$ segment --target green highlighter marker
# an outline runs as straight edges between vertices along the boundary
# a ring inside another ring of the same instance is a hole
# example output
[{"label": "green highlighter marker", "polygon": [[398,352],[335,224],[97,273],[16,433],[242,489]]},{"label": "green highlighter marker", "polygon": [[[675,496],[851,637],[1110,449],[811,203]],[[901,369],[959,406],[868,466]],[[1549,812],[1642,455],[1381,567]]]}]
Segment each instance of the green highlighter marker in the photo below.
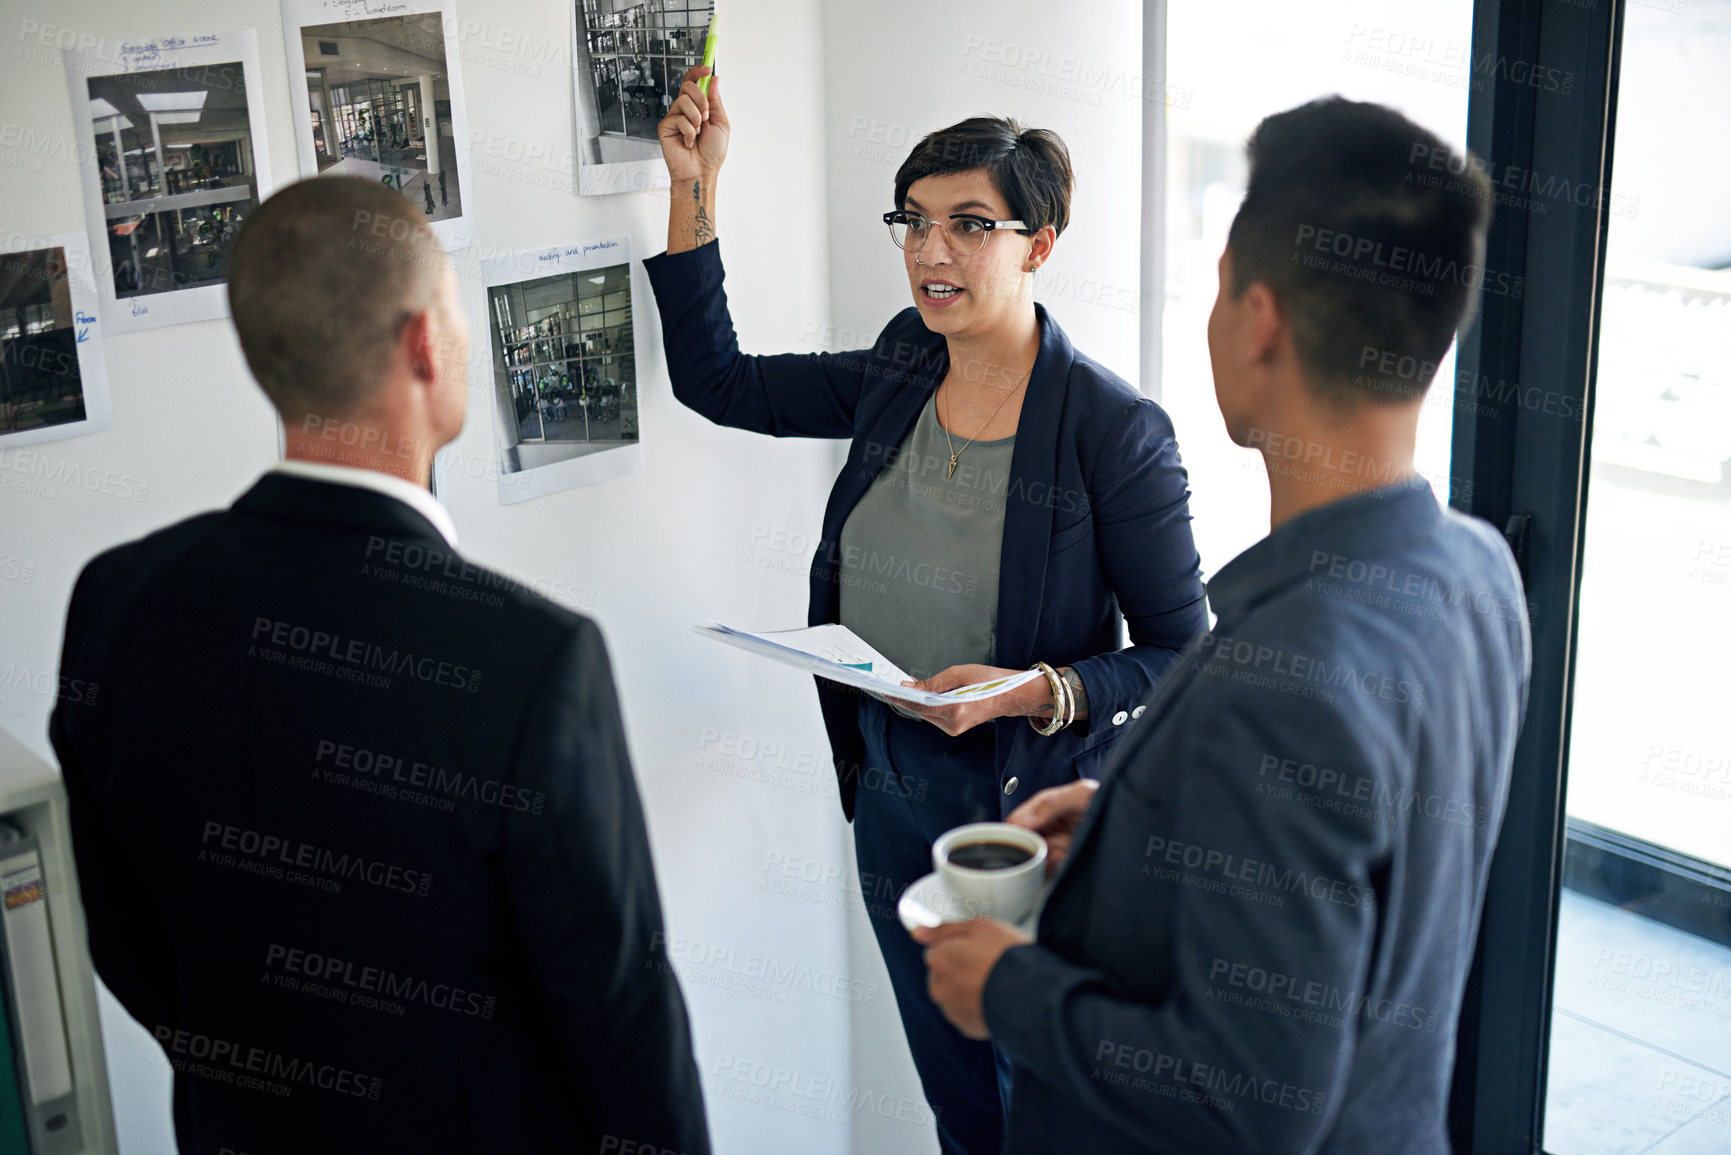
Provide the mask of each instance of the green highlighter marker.
[{"label": "green highlighter marker", "polygon": [[[717,50],[719,13],[713,13],[709,24],[701,64],[706,67],[713,67]],[[707,75],[698,79],[699,90],[706,96],[711,77]]]}]

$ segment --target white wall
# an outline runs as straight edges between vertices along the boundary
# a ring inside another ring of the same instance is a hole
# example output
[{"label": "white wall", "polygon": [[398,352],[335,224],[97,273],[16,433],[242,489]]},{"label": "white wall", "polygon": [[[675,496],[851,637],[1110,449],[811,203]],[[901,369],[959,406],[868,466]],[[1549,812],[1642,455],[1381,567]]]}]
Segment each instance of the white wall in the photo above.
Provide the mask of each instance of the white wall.
[{"label": "white wall", "polygon": [[[840,881],[849,853],[810,680],[781,673],[695,637],[689,625],[712,617],[761,627],[804,624],[804,559],[785,549],[753,554],[754,526],[814,535],[835,466],[835,447],[720,431],[676,404],[667,392],[653,305],[641,271],[636,273],[643,474],[504,508],[484,475],[495,446],[486,341],[477,340],[469,419],[446,498],[470,557],[552,587],[601,621],[612,651],[719,1152],[845,1152],[859,1104],[850,1070],[850,997],[879,1018],[892,1014],[887,990],[849,985],[845,898]],[[62,484],[52,496],[0,487],[0,557],[20,558],[29,578],[0,578],[0,671],[26,675],[0,702],[0,723],[41,750],[51,698],[28,683],[56,670],[63,613],[77,569],[100,549],[232,500],[276,459],[273,415],[249,377],[227,321],[182,325],[108,340],[114,430],[32,449],[54,469],[111,471],[145,487],[138,502]],[[826,318],[830,267],[822,246],[797,243],[827,232],[823,58],[816,0],[754,0],[730,10],[725,60],[737,129],[718,207],[737,325],[749,351],[796,349],[810,317]],[[631,232],[643,257],[663,247],[666,201],[648,193],[579,200],[571,195],[572,97],[563,3],[464,3],[462,65],[478,172],[464,196],[477,215],[476,249],[488,252]],[[286,74],[279,8],[272,0],[175,0],[143,6],[63,0],[7,0],[0,91],[0,224],[8,234],[83,230],[74,119],[57,55],[30,39],[42,27],[116,40],[253,27],[259,31],[269,163],[280,185],[295,172],[290,114],[305,98]],[[105,1026],[123,1150],[129,1155],[171,1152],[165,1067],[152,1041],[109,1000]],[[463,296],[477,338],[486,332],[482,288],[470,278]],[[16,475],[11,451],[0,452],[0,480]],[[819,878],[805,892],[778,868]]]},{"label": "white wall", "polygon": [[880,0],[871,4],[823,3],[827,126],[833,327],[831,347],[867,345],[894,312],[912,303],[901,260],[879,218],[892,204],[895,171],[921,137],[972,115],[1003,115],[1059,133],[1070,150],[1076,181],[1069,225],[1035,279],[1035,292],[1080,350],[1137,384],[1142,95],[1152,82],[1141,75],[1142,5],[1136,0],[1009,0],[998,3],[932,4],[918,0]]}]

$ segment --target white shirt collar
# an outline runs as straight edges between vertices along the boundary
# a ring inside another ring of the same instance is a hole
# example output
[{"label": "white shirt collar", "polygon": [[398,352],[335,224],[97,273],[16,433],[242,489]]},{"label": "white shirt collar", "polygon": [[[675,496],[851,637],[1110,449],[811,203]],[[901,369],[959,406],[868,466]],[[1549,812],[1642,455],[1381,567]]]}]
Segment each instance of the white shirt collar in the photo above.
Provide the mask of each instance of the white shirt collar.
[{"label": "white shirt collar", "polygon": [[428,519],[453,549],[458,545],[455,524],[444,506],[426,489],[403,478],[373,470],[290,458],[279,463],[272,471],[313,480],[369,489],[401,501]]}]

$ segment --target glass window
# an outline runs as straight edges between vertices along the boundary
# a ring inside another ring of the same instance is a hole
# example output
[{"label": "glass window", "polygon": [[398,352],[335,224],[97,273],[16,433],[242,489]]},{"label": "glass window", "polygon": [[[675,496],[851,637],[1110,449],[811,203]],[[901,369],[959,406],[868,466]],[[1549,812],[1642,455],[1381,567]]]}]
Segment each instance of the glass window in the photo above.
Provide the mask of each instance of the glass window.
[{"label": "glass window", "polygon": [[1557,1155],[1731,1152],[1731,776],[1731,725],[1726,721],[1724,655],[1731,640],[1731,208],[1722,195],[1731,167],[1723,149],[1702,146],[1700,125],[1722,120],[1731,97],[1731,32],[1721,4],[1626,6],[1608,219],[1566,784],[1564,886],[1559,908],[1544,1122],[1545,1149]]},{"label": "glass window", "polygon": [[[1246,183],[1243,143],[1263,116],[1330,93],[1389,104],[1459,149],[1465,149],[1472,11],[1468,0],[1360,0],[1321,8],[1272,0],[1240,0],[1229,4],[1171,4],[1168,11],[1166,110],[1169,130],[1161,403],[1172,416],[1193,486],[1191,512],[1205,579],[1268,532],[1268,495],[1261,455],[1235,446],[1227,436],[1215,402],[1205,327],[1218,285],[1216,266]],[[1453,347],[1438,368],[1421,420],[1416,464],[1443,500],[1448,500],[1453,412]],[[1447,60],[1449,67],[1423,65],[1423,59]],[[1414,61],[1413,45],[1424,46],[1420,61]]]}]

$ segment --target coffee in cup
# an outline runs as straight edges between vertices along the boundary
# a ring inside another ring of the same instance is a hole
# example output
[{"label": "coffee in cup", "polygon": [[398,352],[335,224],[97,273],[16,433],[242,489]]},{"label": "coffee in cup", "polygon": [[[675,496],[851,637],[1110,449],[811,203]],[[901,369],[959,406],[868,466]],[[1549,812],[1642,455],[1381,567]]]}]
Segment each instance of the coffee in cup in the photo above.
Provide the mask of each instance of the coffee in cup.
[{"label": "coffee in cup", "polygon": [[940,912],[946,921],[985,916],[1012,923],[1020,922],[1032,914],[1040,896],[1048,850],[1044,838],[1027,828],[997,822],[967,824],[944,833],[933,845],[933,861],[951,908]]}]

